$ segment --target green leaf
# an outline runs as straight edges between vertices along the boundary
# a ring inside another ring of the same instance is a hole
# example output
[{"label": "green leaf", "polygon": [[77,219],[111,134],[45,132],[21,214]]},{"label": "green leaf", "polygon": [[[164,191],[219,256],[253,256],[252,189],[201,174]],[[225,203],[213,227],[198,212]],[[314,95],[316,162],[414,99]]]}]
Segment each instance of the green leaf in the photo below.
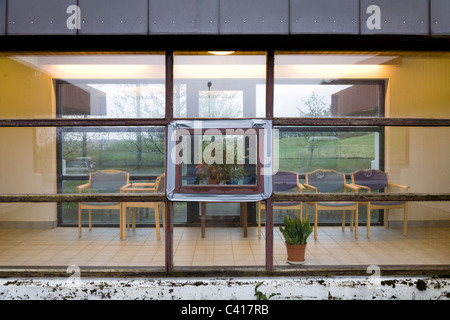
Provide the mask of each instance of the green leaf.
[{"label": "green leaf", "polygon": [[286,215],[283,221],[283,226],[280,226],[279,229],[283,236],[287,244],[306,244],[307,239],[313,231],[313,227],[311,226],[308,218],[303,219],[303,222],[297,217],[293,219]]}]

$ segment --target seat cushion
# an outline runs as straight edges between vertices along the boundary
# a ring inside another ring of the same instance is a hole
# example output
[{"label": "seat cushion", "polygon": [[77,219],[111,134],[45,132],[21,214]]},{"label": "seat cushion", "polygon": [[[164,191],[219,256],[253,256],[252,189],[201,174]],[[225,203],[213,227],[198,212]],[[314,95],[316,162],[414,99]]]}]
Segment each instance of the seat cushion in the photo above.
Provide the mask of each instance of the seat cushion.
[{"label": "seat cushion", "polygon": [[291,206],[300,205],[300,202],[274,202],[274,206],[279,206],[277,207],[286,206]]},{"label": "seat cushion", "polygon": [[372,201],[371,204],[376,205],[387,206],[391,206],[405,204],[405,202],[403,201]]},{"label": "seat cushion", "polygon": [[85,202],[81,203],[84,205],[101,206],[105,206],[118,205],[121,203],[119,202],[104,202],[88,203],[84,203]]},{"label": "seat cushion", "polygon": [[319,205],[333,207],[342,207],[355,205],[355,202],[318,202]]}]

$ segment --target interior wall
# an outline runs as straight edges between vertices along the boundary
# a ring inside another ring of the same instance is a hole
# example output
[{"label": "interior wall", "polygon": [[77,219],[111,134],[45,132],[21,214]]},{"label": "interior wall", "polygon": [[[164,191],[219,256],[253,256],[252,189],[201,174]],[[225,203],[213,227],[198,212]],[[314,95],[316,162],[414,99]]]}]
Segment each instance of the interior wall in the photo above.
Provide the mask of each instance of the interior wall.
[{"label": "interior wall", "polygon": [[[0,193],[56,193],[56,128],[0,128]],[[46,118],[55,116],[55,101],[53,89],[52,77],[6,57],[0,57],[0,118]],[[54,226],[57,219],[56,204],[52,203],[1,203],[0,208],[0,226],[35,227],[43,227]]]},{"label": "interior wall", "polygon": [[[448,182],[450,178],[450,170],[449,166],[450,152],[448,145],[450,138],[450,128],[412,127],[391,127],[386,129],[386,169],[389,173],[391,181],[411,186],[408,192],[421,193],[450,193],[450,186]],[[412,57],[404,56],[400,66],[389,69],[386,75],[389,80],[387,90],[386,116],[395,118],[399,117],[420,118],[450,118],[450,57]],[[408,220],[450,220],[448,202],[415,202],[409,204],[409,215]],[[403,220],[402,210],[394,210],[390,216],[391,220]]]}]

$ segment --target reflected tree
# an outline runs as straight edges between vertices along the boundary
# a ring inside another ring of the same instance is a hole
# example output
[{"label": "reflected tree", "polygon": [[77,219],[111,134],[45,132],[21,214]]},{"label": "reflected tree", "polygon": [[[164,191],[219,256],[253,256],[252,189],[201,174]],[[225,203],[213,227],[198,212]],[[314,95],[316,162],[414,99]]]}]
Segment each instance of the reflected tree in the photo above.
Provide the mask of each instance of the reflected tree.
[{"label": "reflected tree", "polygon": [[[331,117],[331,105],[327,105],[327,104],[324,100],[324,96],[320,96],[313,91],[311,95],[308,99],[302,101],[304,105],[307,109],[306,113],[302,107],[297,107],[297,111],[298,110],[301,117]],[[309,164],[310,166],[313,158],[314,152],[319,146],[319,141],[315,138],[319,135],[322,135],[322,133],[310,132],[303,132],[302,135],[305,139],[307,143],[307,147],[309,151]]]}]

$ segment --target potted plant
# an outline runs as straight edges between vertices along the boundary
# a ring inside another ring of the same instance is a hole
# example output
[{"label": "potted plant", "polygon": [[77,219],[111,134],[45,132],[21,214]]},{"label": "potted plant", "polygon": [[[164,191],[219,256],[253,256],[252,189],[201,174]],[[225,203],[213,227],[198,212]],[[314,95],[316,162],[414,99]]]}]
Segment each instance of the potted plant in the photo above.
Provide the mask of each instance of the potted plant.
[{"label": "potted plant", "polygon": [[[201,179],[207,180],[208,184],[219,184],[221,183],[228,184],[232,183],[235,179],[242,179],[245,175],[245,170],[242,164],[237,164],[237,159],[236,150],[227,150],[224,144],[222,155],[222,163],[215,163],[208,164],[204,161],[196,166],[197,171],[196,172]],[[234,159],[232,163],[227,163],[227,159],[231,159],[230,158]],[[202,147],[205,148],[205,145]],[[213,152],[215,153],[215,149]]]},{"label": "potted plant", "polygon": [[287,251],[288,258],[287,262],[290,264],[303,264],[305,261],[305,254],[307,239],[313,231],[313,227],[311,226],[308,218],[303,219],[303,221],[298,217],[293,219],[286,215],[284,218],[284,225],[279,227],[280,231],[285,239],[285,243]]}]

